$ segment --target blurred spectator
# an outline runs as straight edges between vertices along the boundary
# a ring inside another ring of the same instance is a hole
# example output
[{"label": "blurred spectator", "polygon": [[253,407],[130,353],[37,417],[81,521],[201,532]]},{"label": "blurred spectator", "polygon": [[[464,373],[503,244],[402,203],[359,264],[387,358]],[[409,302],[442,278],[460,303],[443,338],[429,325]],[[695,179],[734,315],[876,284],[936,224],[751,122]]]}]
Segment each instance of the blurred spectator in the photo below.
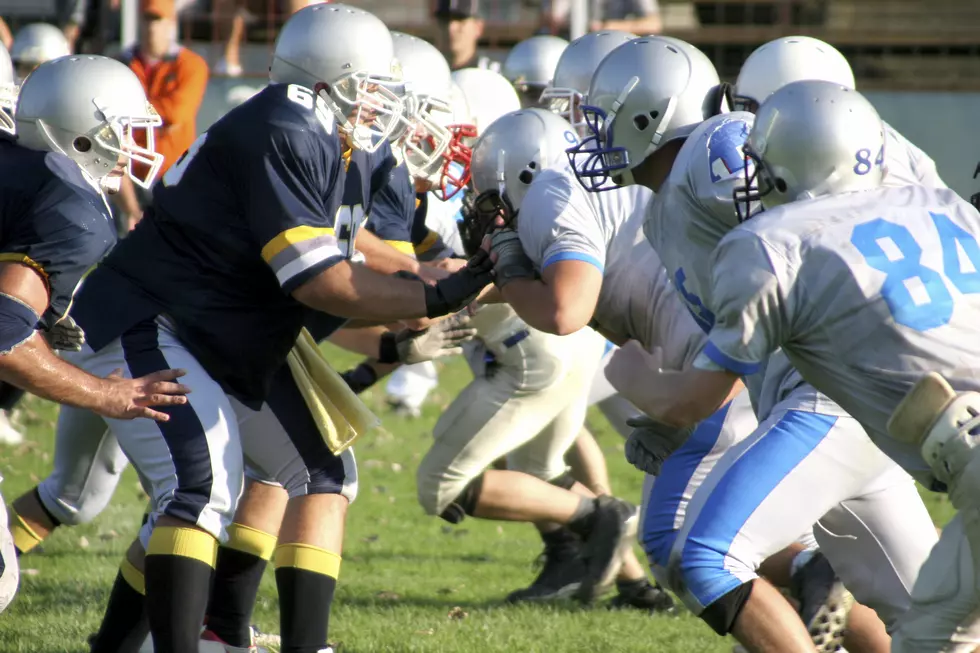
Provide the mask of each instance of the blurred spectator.
[{"label": "blurred spectator", "polygon": [[213,11],[217,32],[216,36],[220,41],[227,31],[227,37],[222,58],[215,64],[214,74],[235,77],[242,75],[243,69],[241,62],[241,45],[245,38],[245,32],[248,22],[253,21],[256,13],[263,13],[267,11],[266,2],[281,3],[285,18],[309,5],[333,2],[331,0],[213,0]]},{"label": "blurred spectator", "polygon": [[[92,2],[96,2],[100,0],[56,0],[54,4],[55,12],[42,11],[36,15],[30,15],[26,13],[10,20],[14,29],[29,23],[42,22],[54,23],[63,33],[69,44],[71,51],[75,52],[76,44],[87,17]],[[13,44],[13,37],[11,27],[4,19],[0,17],[0,40],[9,50]]]},{"label": "blurred spectator", "polygon": [[[139,43],[122,53],[121,58],[134,72],[143,84],[150,102],[161,116],[163,124],[154,130],[155,148],[165,159],[158,180],[192,143],[197,136],[196,117],[204,96],[208,79],[208,67],[203,58],[176,42],[176,12],[174,0],[141,0]],[[124,215],[124,229],[129,230],[138,222],[149,199],[149,192],[135,186],[128,177],[124,177],[119,195]]]},{"label": "blurred spectator", "polygon": [[18,84],[22,83],[25,77],[42,63],[71,53],[70,46],[62,31],[52,25],[45,23],[33,23],[20,28],[17,32],[10,50],[10,55],[14,66]]},{"label": "blurred spectator", "polygon": [[479,4],[478,0],[437,0],[434,16],[438,24],[436,45],[449,62],[451,70],[473,67],[486,68],[490,66],[490,59],[477,55],[477,44],[483,32],[484,22],[480,14]]},{"label": "blurred spectator", "polygon": [[[609,30],[619,30],[641,35],[657,34],[661,32],[663,27],[657,0],[586,0],[588,4],[588,12],[590,31]],[[551,33],[567,34],[568,28],[571,2],[576,0],[545,0],[542,4],[542,21]]]}]

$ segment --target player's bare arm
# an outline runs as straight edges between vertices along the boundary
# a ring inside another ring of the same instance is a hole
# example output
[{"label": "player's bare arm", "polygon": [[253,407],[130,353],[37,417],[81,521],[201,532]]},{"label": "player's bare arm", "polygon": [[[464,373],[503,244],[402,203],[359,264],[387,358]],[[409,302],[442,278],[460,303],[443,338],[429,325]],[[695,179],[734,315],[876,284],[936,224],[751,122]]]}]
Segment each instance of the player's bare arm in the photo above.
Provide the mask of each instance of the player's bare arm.
[{"label": "player's bare arm", "polygon": [[340,316],[382,323],[398,320],[441,316],[458,310],[468,305],[491,280],[491,270],[488,256],[475,257],[464,269],[431,285],[417,280],[401,278],[380,274],[363,265],[342,261],[321,272],[293,291],[293,297],[311,308]]},{"label": "player's bare arm", "polygon": [[545,267],[540,279],[515,279],[501,289],[502,296],[529,325],[542,331],[559,335],[567,335],[587,326],[595,311],[602,282],[602,273],[591,263],[574,260],[562,260]]},{"label": "player's bare arm", "polygon": [[666,424],[681,428],[693,426],[708,417],[743,389],[740,377],[730,371],[714,371],[692,368],[682,371],[661,370],[659,357],[649,353],[636,341],[631,341],[615,353],[605,371],[606,377],[617,391],[648,415]]},{"label": "player's bare arm", "polygon": [[0,263],[0,298],[5,306],[0,312],[8,313],[7,329],[21,328],[30,335],[22,339],[9,332],[4,348],[8,351],[0,356],[0,378],[45,399],[90,410],[106,417],[121,419],[144,417],[167,422],[169,416],[150,407],[183,404],[190,389],[173,381],[185,373],[181,370],[166,370],[137,379],[125,379],[118,375],[102,378],[95,377],[64,361],[55,354],[29,321],[32,315],[34,322],[48,307],[48,292],[44,281],[35,270],[19,263]]}]

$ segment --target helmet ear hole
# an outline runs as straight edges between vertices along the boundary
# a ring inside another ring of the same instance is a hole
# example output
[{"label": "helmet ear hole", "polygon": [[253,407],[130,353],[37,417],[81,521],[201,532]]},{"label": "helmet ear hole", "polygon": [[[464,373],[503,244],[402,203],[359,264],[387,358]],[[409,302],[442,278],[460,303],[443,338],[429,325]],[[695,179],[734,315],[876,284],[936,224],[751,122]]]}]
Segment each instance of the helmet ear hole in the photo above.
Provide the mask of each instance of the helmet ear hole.
[{"label": "helmet ear hole", "polygon": [[781,193],[785,193],[789,187],[786,182],[783,178],[779,177],[774,180],[774,185],[777,191]]},{"label": "helmet ear hole", "polygon": [[646,115],[640,114],[636,114],[633,119],[634,126],[640,131],[644,131],[649,125],[650,121]]},{"label": "helmet ear hole", "polygon": [[525,185],[529,185],[533,180],[533,174],[530,170],[524,169],[526,170],[522,170],[518,176],[518,180]]},{"label": "helmet ear hole", "polygon": [[72,143],[73,148],[78,152],[83,153],[89,152],[92,148],[92,142],[88,137],[84,136],[76,137]]},{"label": "helmet ear hole", "polygon": [[659,116],[659,111],[655,110],[653,110],[649,112],[650,117],[654,120],[656,120]]}]

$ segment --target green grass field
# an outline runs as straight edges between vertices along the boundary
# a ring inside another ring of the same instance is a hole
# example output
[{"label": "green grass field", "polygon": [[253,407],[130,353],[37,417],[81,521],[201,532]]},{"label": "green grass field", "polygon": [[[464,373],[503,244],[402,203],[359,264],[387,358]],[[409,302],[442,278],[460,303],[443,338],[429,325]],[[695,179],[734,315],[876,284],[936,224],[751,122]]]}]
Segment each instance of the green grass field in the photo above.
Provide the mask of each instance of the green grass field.
[{"label": "green grass field", "polygon": [[[730,652],[732,641],[718,638],[691,615],[657,616],[567,605],[551,607],[514,607],[501,604],[507,593],[530,582],[535,574],[531,564],[541,547],[535,532],[529,525],[486,522],[470,519],[455,527],[424,515],[415,498],[415,468],[430,442],[432,425],[470,375],[461,360],[441,366],[440,384],[419,420],[404,420],[385,410],[381,384],[364,396],[366,401],[384,420],[384,428],[359,442],[360,495],[350,511],[340,582],[331,620],[331,639],[339,653],[409,652],[563,652],[656,651],[662,653]],[[0,617],[0,653],[86,652],[85,638],[97,629],[118,563],[139,525],[146,500],[134,474],[129,468],[109,508],[90,525],[57,531],[43,546],[43,551],[23,558],[20,593],[10,609]],[[32,398],[21,404],[20,418],[30,441],[18,447],[0,447],[0,473],[7,502],[48,474],[52,458],[55,406]],[[622,439],[594,411],[588,419],[606,453],[616,494],[639,503],[642,477],[622,459]],[[253,621],[265,632],[278,632],[276,594],[272,573],[267,571]],[[946,500],[927,498],[937,523],[945,523],[952,512]],[[332,350],[332,359],[340,370],[355,358]]]}]

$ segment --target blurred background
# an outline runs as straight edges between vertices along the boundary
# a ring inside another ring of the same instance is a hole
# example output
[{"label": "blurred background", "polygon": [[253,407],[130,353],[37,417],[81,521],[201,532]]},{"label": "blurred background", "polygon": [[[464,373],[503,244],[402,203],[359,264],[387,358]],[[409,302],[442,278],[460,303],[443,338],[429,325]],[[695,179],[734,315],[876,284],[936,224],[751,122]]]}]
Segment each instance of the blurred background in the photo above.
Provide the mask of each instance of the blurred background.
[{"label": "blurred background", "polygon": [[[976,191],[972,177],[980,151],[980,132],[974,123],[980,114],[980,0],[442,0],[347,0],[380,16],[392,29],[415,34],[436,43],[456,66],[482,60],[484,66],[502,60],[510,46],[534,34],[549,33],[569,38],[603,26],[643,33],[659,32],[688,40],[712,57],[723,80],[733,81],[745,57],[757,46],[779,36],[797,34],[814,36],[833,44],[849,58],[861,89],[875,104],[883,118],[936,159],[941,175],[963,196]],[[275,36],[285,18],[310,0],[174,0],[177,19],[177,40],[203,57],[211,71],[207,92],[198,114],[197,127],[200,131],[263,85]],[[63,29],[78,52],[116,53],[138,40],[141,0],[0,0],[0,14],[10,29],[1,38],[10,39],[21,25],[44,20]],[[454,62],[452,51],[466,51],[467,41],[475,42],[477,54]],[[454,15],[435,18],[438,7],[453,6]]]}]

